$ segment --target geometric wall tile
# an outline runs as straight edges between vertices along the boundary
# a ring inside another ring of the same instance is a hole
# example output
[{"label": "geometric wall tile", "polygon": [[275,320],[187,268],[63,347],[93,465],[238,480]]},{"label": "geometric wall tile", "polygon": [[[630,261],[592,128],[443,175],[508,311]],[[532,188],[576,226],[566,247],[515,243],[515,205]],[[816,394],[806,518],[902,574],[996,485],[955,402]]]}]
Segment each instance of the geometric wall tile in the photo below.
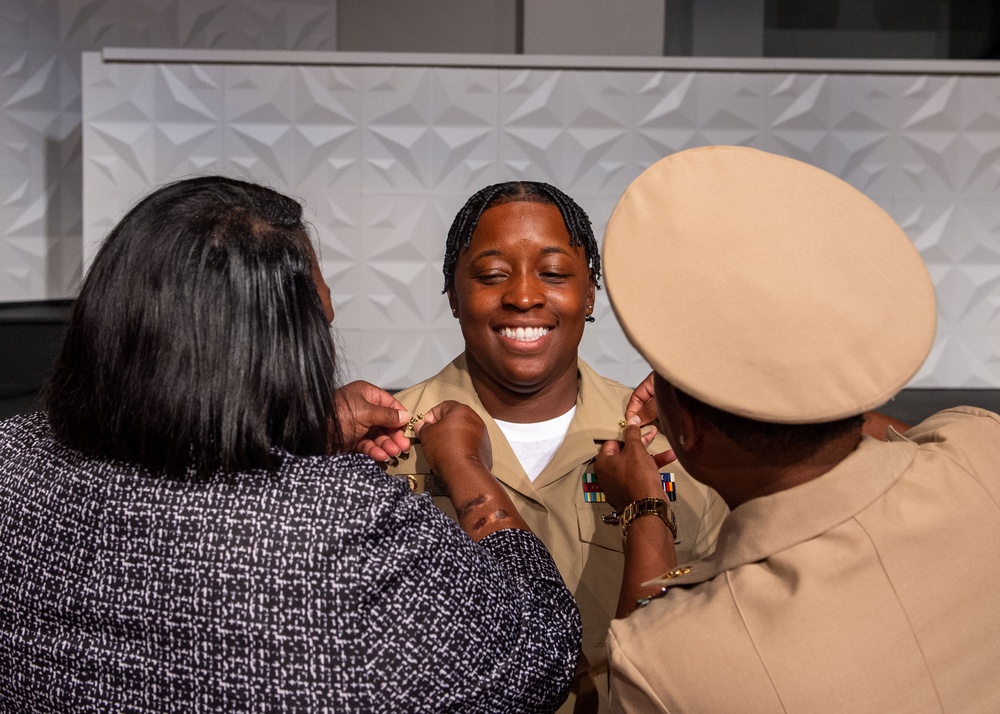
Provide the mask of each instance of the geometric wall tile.
[{"label": "geometric wall tile", "polygon": [[[636,68],[610,70],[470,67],[168,64],[102,66],[100,76],[81,92],[81,53],[111,46],[235,50],[334,50],[337,3],[314,0],[0,0],[0,302],[72,297],[78,287],[86,257],[128,204],[155,183],[198,172],[217,171],[266,182],[305,201],[337,304],[339,329],[372,354],[356,361],[355,373],[397,387],[432,373],[461,343],[440,289],[440,264],[446,227],[469,194],[487,183],[516,178],[544,179],[567,191],[588,211],[599,236],[622,189],[656,158],[682,148],[713,143],[744,144],[801,158],[837,174],[876,200],[901,224],[923,255],[939,290],[939,335],[931,357],[912,384],[931,387],[1000,386],[1000,86],[995,75],[951,75],[919,71],[891,73],[695,71]],[[581,351],[601,371],[629,383],[644,376],[646,366],[626,344],[601,291]],[[413,350],[398,350],[397,332]],[[387,333],[373,338],[372,325]]]},{"label": "geometric wall tile", "polygon": [[[82,274],[83,178],[81,143],[81,52],[110,47],[152,47],[208,49],[335,50],[337,3],[324,0],[17,0],[0,0],[0,302],[57,299],[75,295]],[[148,131],[132,132],[108,122],[103,128],[107,143],[117,142],[123,154],[103,167],[97,158],[92,165],[116,182],[149,170],[144,154],[153,144],[174,147],[160,159],[174,164],[174,171],[198,171],[218,163],[219,150],[208,146],[215,137],[200,136],[190,119],[198,104],[186,101],[198,93],[196,77],[174,82],[172,95],[160,86],[143,97],[137,91],[135,115],[152,110]],[[35,243],[28,253],[18,247],[24,237]],[[175,79],[166,70],[157,82],[169,84]],[[142,106],[144,101],[155,97],[161,104]]]},{"label": "geometric wall tile", "polygon": [[[796,157],[836,173],[876,200],[901,224],[923,255],[939,292],[939,328],[933,354],[912,384],[939,387],[1000,386],[1000,88],[991,76],[761,72],[733,72],[408,66],[347,66],[311,64],[113,63],[88,54],[84,74],[84,229],[88,252],[136,195],[161,182],[199,171],[219,171],[266,182],[303,200],[315,231],[321,263],[333,293],[345,375],[399,388],[431,374],[461,348],[461,336],[441,290],[441,264],[448,225],[469,194],[492,182],[519,178],[548,181],[568,192],[587,210],[599,237],[623,188],[658,157],[684,148],[713,143],[744,144]],[[596,323],[588,325],[580,351],[601,372],[630,384],[644,377],[649,368],[627,344],[602,290],[595,301]],[[19,207],[22,227],[43,220],[22,179],[0,173],[1,199]],[[9,243],[11,280],[25,281],[40,254]],[[38,88],[48,82],[52,69],[25,60],[20,65]],[[23,161],[29,142],[10,141],[3,149],[13,162]]]}]

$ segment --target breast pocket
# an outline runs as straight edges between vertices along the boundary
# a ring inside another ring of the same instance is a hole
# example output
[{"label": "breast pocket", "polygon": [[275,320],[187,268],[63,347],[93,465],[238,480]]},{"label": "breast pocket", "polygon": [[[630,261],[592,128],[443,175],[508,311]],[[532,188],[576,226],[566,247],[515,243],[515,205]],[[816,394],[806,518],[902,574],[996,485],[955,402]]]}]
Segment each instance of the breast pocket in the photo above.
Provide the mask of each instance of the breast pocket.
[{"label": "breast pocket", "polygon": [[613,512],[612,506],[606,502],[600,503],[579,502],[577,506],[577,516],[580,540],[584,542],[621,553],[623,549],[620,525],[606,523],[604,518]]}]

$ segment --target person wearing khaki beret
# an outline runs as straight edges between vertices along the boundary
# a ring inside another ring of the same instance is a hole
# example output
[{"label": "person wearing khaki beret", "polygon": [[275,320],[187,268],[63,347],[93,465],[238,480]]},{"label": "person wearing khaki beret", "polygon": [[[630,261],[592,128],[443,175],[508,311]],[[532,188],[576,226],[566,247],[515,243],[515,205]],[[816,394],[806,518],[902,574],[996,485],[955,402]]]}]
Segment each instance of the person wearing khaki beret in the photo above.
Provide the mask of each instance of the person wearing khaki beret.
[{"label": "person wearing khaki beret", "polygon": [[[931,279],[911,241],[880,207],[846,183],[809,164],[743,147],[705,147],[676,153],[652,165],[626,190],[609,222],[604,244],[606,282],[613,308],[633,346],[651,363],[659,423],[688,473],[720,493],[731,509],[712,555],[676,568],[668,529],[655,505],[640,500],[655,468],[630,424],[623,443],[607,442],[597,460],[598,479],[611,503],[624,507],[626,577],[619,613],[608,634],[612,710],[627,712],[998,712],[1000,704],[1000,416],[971,406],[948,409],[901,433],[889,428],[884,441],[862,434],[862,414],[890,400],[915,374],[930,353],[937,313]],[[635,605],[626,599],[644,588],[647,594]]]}]

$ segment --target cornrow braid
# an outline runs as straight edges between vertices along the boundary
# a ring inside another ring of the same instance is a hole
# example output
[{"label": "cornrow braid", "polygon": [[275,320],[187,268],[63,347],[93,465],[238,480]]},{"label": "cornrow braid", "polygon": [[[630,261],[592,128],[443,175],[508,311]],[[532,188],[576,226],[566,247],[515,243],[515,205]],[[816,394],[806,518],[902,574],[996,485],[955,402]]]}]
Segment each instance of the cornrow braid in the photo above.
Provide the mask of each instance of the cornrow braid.
[{"label": "cornrow braid", "polygon": [[493,206],[516,202],[534,202],[553,205],[559,209],[570,237],[570,245],[583,246],[586,254],[589,272],[600,290],[601,264],[599,250],[588,215],[574,200],[557,188],[547,183],[531,181],[512,181],[487,186],[470,197],[456,216],[448,232],[443,268],[445,293],[452,287],[459,253],[470,245],[473,234],[483,213]]}]

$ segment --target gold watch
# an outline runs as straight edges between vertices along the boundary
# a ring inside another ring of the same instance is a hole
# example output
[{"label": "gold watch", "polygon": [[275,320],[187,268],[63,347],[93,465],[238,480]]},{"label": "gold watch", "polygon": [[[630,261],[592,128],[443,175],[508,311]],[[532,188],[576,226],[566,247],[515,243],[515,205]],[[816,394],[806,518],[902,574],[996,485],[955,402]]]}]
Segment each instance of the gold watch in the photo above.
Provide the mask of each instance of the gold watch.
[{"label": "gold watch", "polygon": [[675,540],[677,536],[677,528],[674,514],[667,501],[657,498],[646,497],[632,502],[623,511],[621,521],[623,544],[627,541],[627,533],[632,521],[639,517],[647,515],[656,515],[666,524]]}]

